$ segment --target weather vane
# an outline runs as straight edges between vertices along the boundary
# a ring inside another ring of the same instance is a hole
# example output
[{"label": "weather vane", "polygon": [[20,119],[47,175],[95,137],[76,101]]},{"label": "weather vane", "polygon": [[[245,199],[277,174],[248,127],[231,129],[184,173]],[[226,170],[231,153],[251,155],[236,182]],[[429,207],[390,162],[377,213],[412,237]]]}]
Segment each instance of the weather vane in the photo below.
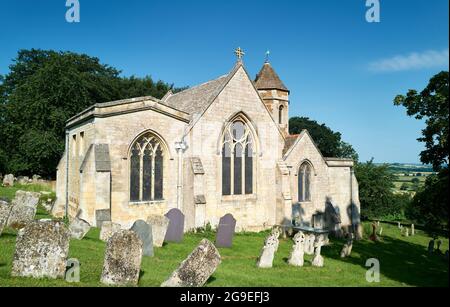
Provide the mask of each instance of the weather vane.
[{"label": "weather vane", "polygon": [[267,49],[266,54],[265,63],[269,63],[269,61],[270,51],[268,50]]},{"label": "weather vane", "polygon": [[245,54],[245,52],[239,47],[235,50],[235,54],[240,62],[241,60],[242,62],[242,59]]}]

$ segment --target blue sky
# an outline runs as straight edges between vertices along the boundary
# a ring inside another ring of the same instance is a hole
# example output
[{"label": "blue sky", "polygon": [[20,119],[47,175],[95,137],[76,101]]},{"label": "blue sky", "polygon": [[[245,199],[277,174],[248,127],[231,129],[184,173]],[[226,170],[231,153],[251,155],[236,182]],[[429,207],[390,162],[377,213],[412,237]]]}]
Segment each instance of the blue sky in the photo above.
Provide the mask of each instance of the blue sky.
[{"label": "blue sky", "polygon": [[0,0],[0,74],[6,74],[10,65],[18,50],[24,48],[35,48],[76,51],[99,57],[102,61],[123,71],[123,75],[150,76],[181,86],[192,86],[227,73],[236,62],[232,51],[240,45],[246,52],[244,63],[251,74],[256,75],[263,63],[266,50],[271,50],[271,63],[291,91],[290,115],[306,116],[325,123],[333,129],[342,133],[344,140],[352,144],[359,153],[362,161],[374,157],[376,162],[418,162],[423,145],[416,141],[424,124],[407,116],[403,108],[393,106],[393,98],[411,88],[423,89],[432,75],[442,70],[448,70],[448,0],[381,0],[381,23],[367,23],[365,0],[312,0],[307,1],[263,0],[189,0],[181,1],[131,0],[125,1],[79,0],[81,8],[81,23],[67,23],[65,19],[65,0]]}]

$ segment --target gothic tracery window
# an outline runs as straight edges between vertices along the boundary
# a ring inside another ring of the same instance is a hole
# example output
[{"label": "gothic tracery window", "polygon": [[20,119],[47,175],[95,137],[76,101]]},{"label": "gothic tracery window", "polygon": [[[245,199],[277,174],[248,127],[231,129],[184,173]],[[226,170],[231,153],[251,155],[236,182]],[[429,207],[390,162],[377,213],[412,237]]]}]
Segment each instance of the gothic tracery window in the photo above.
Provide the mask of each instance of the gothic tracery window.
[{"label": "gothic tracery window", "polygon": [[226,130],[223,138],[222,147],[222,195],[236,195],[253,194],[253,177],[254,163],[253,159],[254,153],[253,151],[254,147],[253,139],[249,128],[243,121],[237,120],[230,125]]},{"label": "gothic tracery window", "polygon": [[311,201],[311,166],[309,163],[305,162],[300,167],[298,175],[298,197],[299,202],[307,202]]},{"label": "gothic tracery window", "polygon": [[133,145],[130,154],[130,201],[135,202],[151,201],[163,199],[163,174],[164,152],[160,142],[152,133],[148,133],[140,137]]}]

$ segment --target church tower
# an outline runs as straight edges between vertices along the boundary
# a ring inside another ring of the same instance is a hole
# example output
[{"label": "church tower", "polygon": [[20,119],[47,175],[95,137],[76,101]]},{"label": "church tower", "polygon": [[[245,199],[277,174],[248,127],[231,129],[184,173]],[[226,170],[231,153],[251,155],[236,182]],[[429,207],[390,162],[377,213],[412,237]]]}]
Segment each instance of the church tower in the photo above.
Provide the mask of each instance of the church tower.
[{"label": "church tower", "polygon": [[278,124],[287,137],[289,134],[289,94],[290,92],[286,87],[268,61],[267,60],[258,74],[255,80],[255,86],[263,99],[265,104],[271,112],[273,118]]}]

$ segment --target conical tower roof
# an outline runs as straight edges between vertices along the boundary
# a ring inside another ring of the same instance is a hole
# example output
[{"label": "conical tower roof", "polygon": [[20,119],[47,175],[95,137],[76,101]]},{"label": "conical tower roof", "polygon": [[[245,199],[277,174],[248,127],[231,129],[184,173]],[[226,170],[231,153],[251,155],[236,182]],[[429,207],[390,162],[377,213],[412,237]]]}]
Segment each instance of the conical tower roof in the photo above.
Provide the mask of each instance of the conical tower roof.
[{"label": "conical tower roof", "polygon": [[274,89],[278,90],[289,91],[273,68],[270,63],[266,62],[263,66],[261,70],[258,74],[255,81],[255,87],[259,90],[274,90]]}]

